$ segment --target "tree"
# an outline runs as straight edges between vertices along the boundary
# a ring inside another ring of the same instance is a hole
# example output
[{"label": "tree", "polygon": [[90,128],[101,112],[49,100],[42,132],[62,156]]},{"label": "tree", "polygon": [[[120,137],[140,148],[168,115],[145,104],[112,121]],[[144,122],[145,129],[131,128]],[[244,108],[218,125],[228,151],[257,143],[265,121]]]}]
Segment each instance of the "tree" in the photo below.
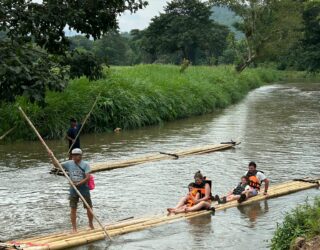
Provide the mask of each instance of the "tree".
[{"label": "tree", "polygon": [[133,53],[132,64],[147,63],[151,63],[156,60],[155,52],[153,53],[151,52],[146,50],[144,46],[143,47],[145,36],[144,38],[145,30],[141,31],[137,29],[134,29],[130,31],[130,34],[129,45]]},{"label": "tree", "polygon": [[86,0],[82,1],[74,0],[43,0],[42,3],[36,3],[29,0],[5,0],[1,5],[0,13],[2,13],[1,18],[1,30],[8,30],[7,36],[13,39],[19,39],[23,41],[31,41],[31,38],[39,46],[54,54],[59,53],[64,53],[67,49],[69,41],[65,34],[64,30],[66,26],[74,30],[79,33],[85,34],[88,39],[91,35],[95,39],[99,38],[110,30],[114,30],[118,27],[117,20],[117,16],[127,10],[134,12],[144,7],[148,2],[141,0],[110,1],[108,0]]},{"label": "tree", "polygon": [[303,1],[303,8],[301,8],[301,12],[303,20],[303,25],[300,30],[301,34],[301,38],[294,44],[290,48],[286,53],[277,57],[273,58],[273,62],[277,62],[277,67],[282,70],[287,69],[302,70],[306,70],[310,72],[316,72],[320,70],[320,7],[320,1]]},{"label": "tree", "polygon": [[70,50],[78,49],[80,48],[89,51],[91,51],[93,47],[93,41],[89,39],[82,35],[78,35],[68,38],[70,41],[69,51]]},{"label": "tree", "polygon": [[302,60],[305,67],[308,71],[315,72],[320,70],[320,1],[311,1],[305,3],[305,7],[303,13],[303,17],[305,28],[305,35],[302,41],[302,46],[304,51],[302,54],[304,59]]},{"label": "tree", "polygon": [[236,41],[234,33],[229,33],[228,37],[227,38],[227,46],[225,50],[224,50],[222,54],[218,59],[219,64],[233,64],[237,62],[238,59],[239,61],[239,56],[237,52],[238,52],[239,45],[241,42]]},{"label": "tree", "polygon": [[211,13],[211,7],[206,3],[199,0],[172,0],[164,9],[165,13],[161,13],[160,15],[153,18],[149,26],[144,32],[144,37],[142,43],[142,48],[152,55],[154,61],[162,55],[177,55],[177,51],[180,53],[179,58],[180,63],[183,58],[189,59],[193,64],[197,63],[200,54],[207,58],[220,56],[226,45],[226,38],[229,31],[227,27],[216,23],[210,19]]},{"label": "tree", "polygon": [[101,61],[97,58],[95,56],[93,53],[85,50],[79,50],[74,50],[68,57],[67,63],[70,67],[70,76],[71,78],[75,78],[83,76],[85,76],[90,80],[96,80],[102,77],[103,74],[102,71],[103,70]]},{"label": "tree", "polygon": [[46,88],[57,91],[61,90],[64,88],[68,78],[66,69],[60,66],[56,57],[46,53],[38,47],[31,44],[27,44],[23,46],[14,41],[0,40],[0,100],[11,102],[15,100],[16,96],[23,95],[25,96],[33,102],[36,101],[44,105],[44,100]]},{"label": "tree", "polygon": [[94,42],[93,51],[97,58],[102,61],[110,65],[130,65],[132,61],[131,49],[129,46],[129,39],[123,36],[116,31],[111,31],[106,34],[100,39]]},{"label": "tree", "polygon": [[245,40],[247,47],[246,53],[242,55],[242,62],[236,66],[236,71],[241,72],[254,61],[265,59],[285,52],[298,40],[301,33],[299,30],[302,24],[300,9],[301,7],[301,2],[293,0],[240,0],[209,0],[213,5],[226,6],[236,14],[241,19],[234,24],[235,28],[245,34]]},{"label": "tree", "polygon": [[[2,92],[3,100],[9,101],[13,101],[16,95],[28,93],[31,100],[43,100],[47,88],[56,89],[51,85],[55,83],[60,86],[65,86],[66,82],[60,69],[54,72],[55,67],[53,61],[54,56],[44,55],[48,53],[54,55],[64,55],[69,48],[70,42],[66,36],[64,30],[67,27],[94,39],[100,38],[105,33],[118,27],[117,20],[117,16],[127,10],[133,12],[144,7],[148,2],[141,0],[125,0],[121,1],[99,0],[85,0],[81,1],[73,0],[44,0],[40,3],[32,2],[32,0],[2,0],[0,7],[0,31],[6,32],[6,38],[0,40],[0,49],[3,51],[9,50],[1,59],[0,83]],[[34,44],[41,49],[41,53],[33,49],[28,51]],[[37,70],[34,64],[40,65],[41,70]],[[19,68],[13,69],[12,65]],[[18,77],[19,81],[13,81]],[[29,84],[22,84],[27,81]]]}]

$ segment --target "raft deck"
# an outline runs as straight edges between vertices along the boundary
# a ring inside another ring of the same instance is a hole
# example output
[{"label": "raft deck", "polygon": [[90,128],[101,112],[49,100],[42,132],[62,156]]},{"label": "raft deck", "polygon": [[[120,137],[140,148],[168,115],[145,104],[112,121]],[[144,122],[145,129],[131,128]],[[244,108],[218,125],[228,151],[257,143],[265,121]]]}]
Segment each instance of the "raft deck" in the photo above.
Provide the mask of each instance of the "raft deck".
[{"label": "raft deck", "polygon": [[[8,245],[12,244],[20,249],[33,250],[56,249],[63,249],[87,244],[96,241],[104,239],[105,235],[101,229],[97,229],[93,230],[82,230],[75,234],[66,233],[66,232],[23,239],[7,242]],[[173,215],[162,215],[144,218],[134,219],[123,222],[120,222],[105,226],[106,227],[110,236],[120,235],[142,230],[148,228],[171,223],[182,220],[200,216],[212,213],[212,210],[200,210],[202,211]],[[223,210],[233,207],[246,205],[255,202],[276,197],[285,195],[307,189],[319,187],[320,178],[313,180],[298,180],[290,181],[269,187],[268,196],[260,194],[240,204],[234,201],[219,205],[218,204],[214,204],[216,211]]]},{"label": "raft deck", "polygon": [[91,171],[94,172],[109,170],[120,168],[123,168],[144,163],[157,161],[171,159],[176,159],[187,156],[192,155],[211,153],[211,152],[220,151],[232,148],[238,144],[234,142],[229,143],[217,144],[198,147],[190,149],[186,149],[168,153],[164,153],[160,152],[161,153],[147,155],[132,159],[119,161],[107,162],[103,162],[95,163],[91,164]]}]

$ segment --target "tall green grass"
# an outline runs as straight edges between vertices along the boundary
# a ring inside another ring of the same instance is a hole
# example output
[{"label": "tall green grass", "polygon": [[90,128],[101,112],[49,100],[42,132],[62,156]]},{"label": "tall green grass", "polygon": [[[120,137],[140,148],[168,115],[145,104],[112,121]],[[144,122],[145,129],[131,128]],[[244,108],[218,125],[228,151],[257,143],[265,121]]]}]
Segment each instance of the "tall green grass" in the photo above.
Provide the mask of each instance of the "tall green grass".
[{"label": "tall green grass", "polygon": [[278,71],[267,69],[248,69],[240,74],[236,73],[232,67],[213,67],[199,66],[189,67],[183,74],[179,74],[179,67],[171,65],[140,65],[131,67],[115,67],[106,71],[107,79],[90,82],[85,78],[71,81],[66,89],[60,93],[48,91],[46,98],[47,106],[43,108],[28,102],[23,98],[18,98],[15,104],[1,104],[0,109],[1,124],[0,129],[0,135],[15,124],[18,128],[8,136],[12,139],[35,139],[34,135],[25,124],[18,112],[17,107],[21,106],[31,118],[39,129],[41,134],[46,138],[61,138],[68,127],[70,117],[74,117],[81,121],[89,110],[97,95],[101,92],[101,97],[88,122],[84,128],[84,132],[99,132],[111,130],[117,127],[125,129],[135,128],[206,113],[223,108],[240,100],[251,90],[264,84],[279,80],[282,76]]},{"label": "tall green grass", "polygon": [[314,205],[308,203],[293,210],[293,212],[289,213],[285,216],[284,222],[280,226],[279,224],[272,240],[271,249],[276,250],[286,250],[293,246],[294,240],[298,237],[303,237],[309,239],[317,235],[320,235],[320,197],[315,199]]}]

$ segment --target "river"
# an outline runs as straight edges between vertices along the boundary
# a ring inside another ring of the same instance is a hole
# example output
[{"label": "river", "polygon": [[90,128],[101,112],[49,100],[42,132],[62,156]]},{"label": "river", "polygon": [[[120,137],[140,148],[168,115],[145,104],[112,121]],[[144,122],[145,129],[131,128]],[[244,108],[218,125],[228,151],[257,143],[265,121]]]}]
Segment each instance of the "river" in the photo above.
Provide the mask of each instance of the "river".
[{"label": "river", "polygon": [[[209,154],[186,157],[176,160],[153,162],[122,169],[95,173],[96,188],[92,193],[94,210],[99,218],[106,223],[132,216],[136,217],[163,214],[166,208],[175,205],[179,198],[187,192],[187,184],[192,181],[193,174],[199,169],[213,181],[213,194],[226,192],[237,183],[246,170],[249,161],[254,160],[271,180],[271,185],[296,178],[319,176],[320,142],[320,84],[312,83],[291,83],[265,86],[250,92],[244,100],[219,112],[140,129],[111,134],[84,135],[80,139],[85,153],[84,158],[91,162],[132,158],[140,155],[162,151],[170,152],[180,149],[216,143],[233,139],[242,143],[234,149]],[[219,211],[213,216],[204,216],[117,237],[108,249],[240,249],[268,249],[277,224],[283,220],[285,213],[308,200],[312,201],[320,193],[316,188],[224,211]],[[68,185],[65,179],[48,174],[50,167],[49,159],[39,142],[25,142],[21,143],[0,144],[0,173],[1,177],[0,196],[0,240],[14,239],[69,229]],[[66,144],[64,140],[47,142],[60,160],[65,158]],[[85,227],[88,221],[82,205],[78,211],[78,227]],[[106,244],[102,241],[74,249],[102,249]]]}]

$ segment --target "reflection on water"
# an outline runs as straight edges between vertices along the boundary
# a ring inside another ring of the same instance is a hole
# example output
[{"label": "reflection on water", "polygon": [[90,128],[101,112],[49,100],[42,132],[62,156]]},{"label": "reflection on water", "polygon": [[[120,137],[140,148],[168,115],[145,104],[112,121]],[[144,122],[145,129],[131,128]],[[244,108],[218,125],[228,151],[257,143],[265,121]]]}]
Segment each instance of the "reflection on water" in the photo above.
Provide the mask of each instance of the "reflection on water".
[{"label": "reflection on water", "polygon": [[190,236],[189,236],[191,240],[193,246],[197,246],[197,248],[202,248],[206,247],[206,243],[205,243],[210,236],[213,232],[212,225],[212,219],[211,221],[212,215],[210,214],[199,217],[191,218],[187,221],[188,225],[188,232]]},{"label": "reflection on water", "polygon": [[265,200],[261,202],[256,202],[252,204],[248,205],[240,206],[237,207],[240,212],[246,216],[249,220],[249,227],[255,228],[254,227],[256,226],[257,218],[261,215],[268,212],[269,210],[268,202],[269,201]]},{"label": "reflection on water", "polygon": [[[289,84],[266,86],[253,91],[240,103],[217,113],[177,121],[159,126],[145,128],[113,134],[85,135],[81,139],[86,158],[91,162],[130,158],[147,153],[163,151],[167,152],[234,139],[242,142],[236,149],[172,160],[148,163],[128,168],[95,173],[96,188],[92,193],[95,214],[104,222],[111,222],[131,216],[139,217],[165,213],[165,208],[175,205],[179,198],[185,194],[187,184],[191,182],[194,172],[200,169],[213,181],[213,193],[225,193],[237,183],[246,170],[248,162],[252,160],[256,161],[259,169],[263,170],[270,180],[271,184],[305,176],[319,176],[320,139],[320,84]],[[26,142],[28,143],[0,144],[0,174],[1,178],[0,197],[0,240],[13,239],[52,232],[59,230],[70,230],[68,199],[68,186],[65,179],[48,174],[50,167],[49,159],[39,142]],[[117,237],[109,249],[196,249],[200,247],[208,249],[256,249],[266,249],[278,222],[284,218],[284,212],[288,211],[305,201],[306,197],[312,198],[319,194],[319,190],[314,189],[242,207],[219,211],[212,217],[196,218]],[[66,144],[64,140],[47,142],[60,160],[65,158]],[[79,208],[78,224],[84,227],[87,223],[85,209]],[[106,246],[103,241],[75,249],[102,249]]]}]

